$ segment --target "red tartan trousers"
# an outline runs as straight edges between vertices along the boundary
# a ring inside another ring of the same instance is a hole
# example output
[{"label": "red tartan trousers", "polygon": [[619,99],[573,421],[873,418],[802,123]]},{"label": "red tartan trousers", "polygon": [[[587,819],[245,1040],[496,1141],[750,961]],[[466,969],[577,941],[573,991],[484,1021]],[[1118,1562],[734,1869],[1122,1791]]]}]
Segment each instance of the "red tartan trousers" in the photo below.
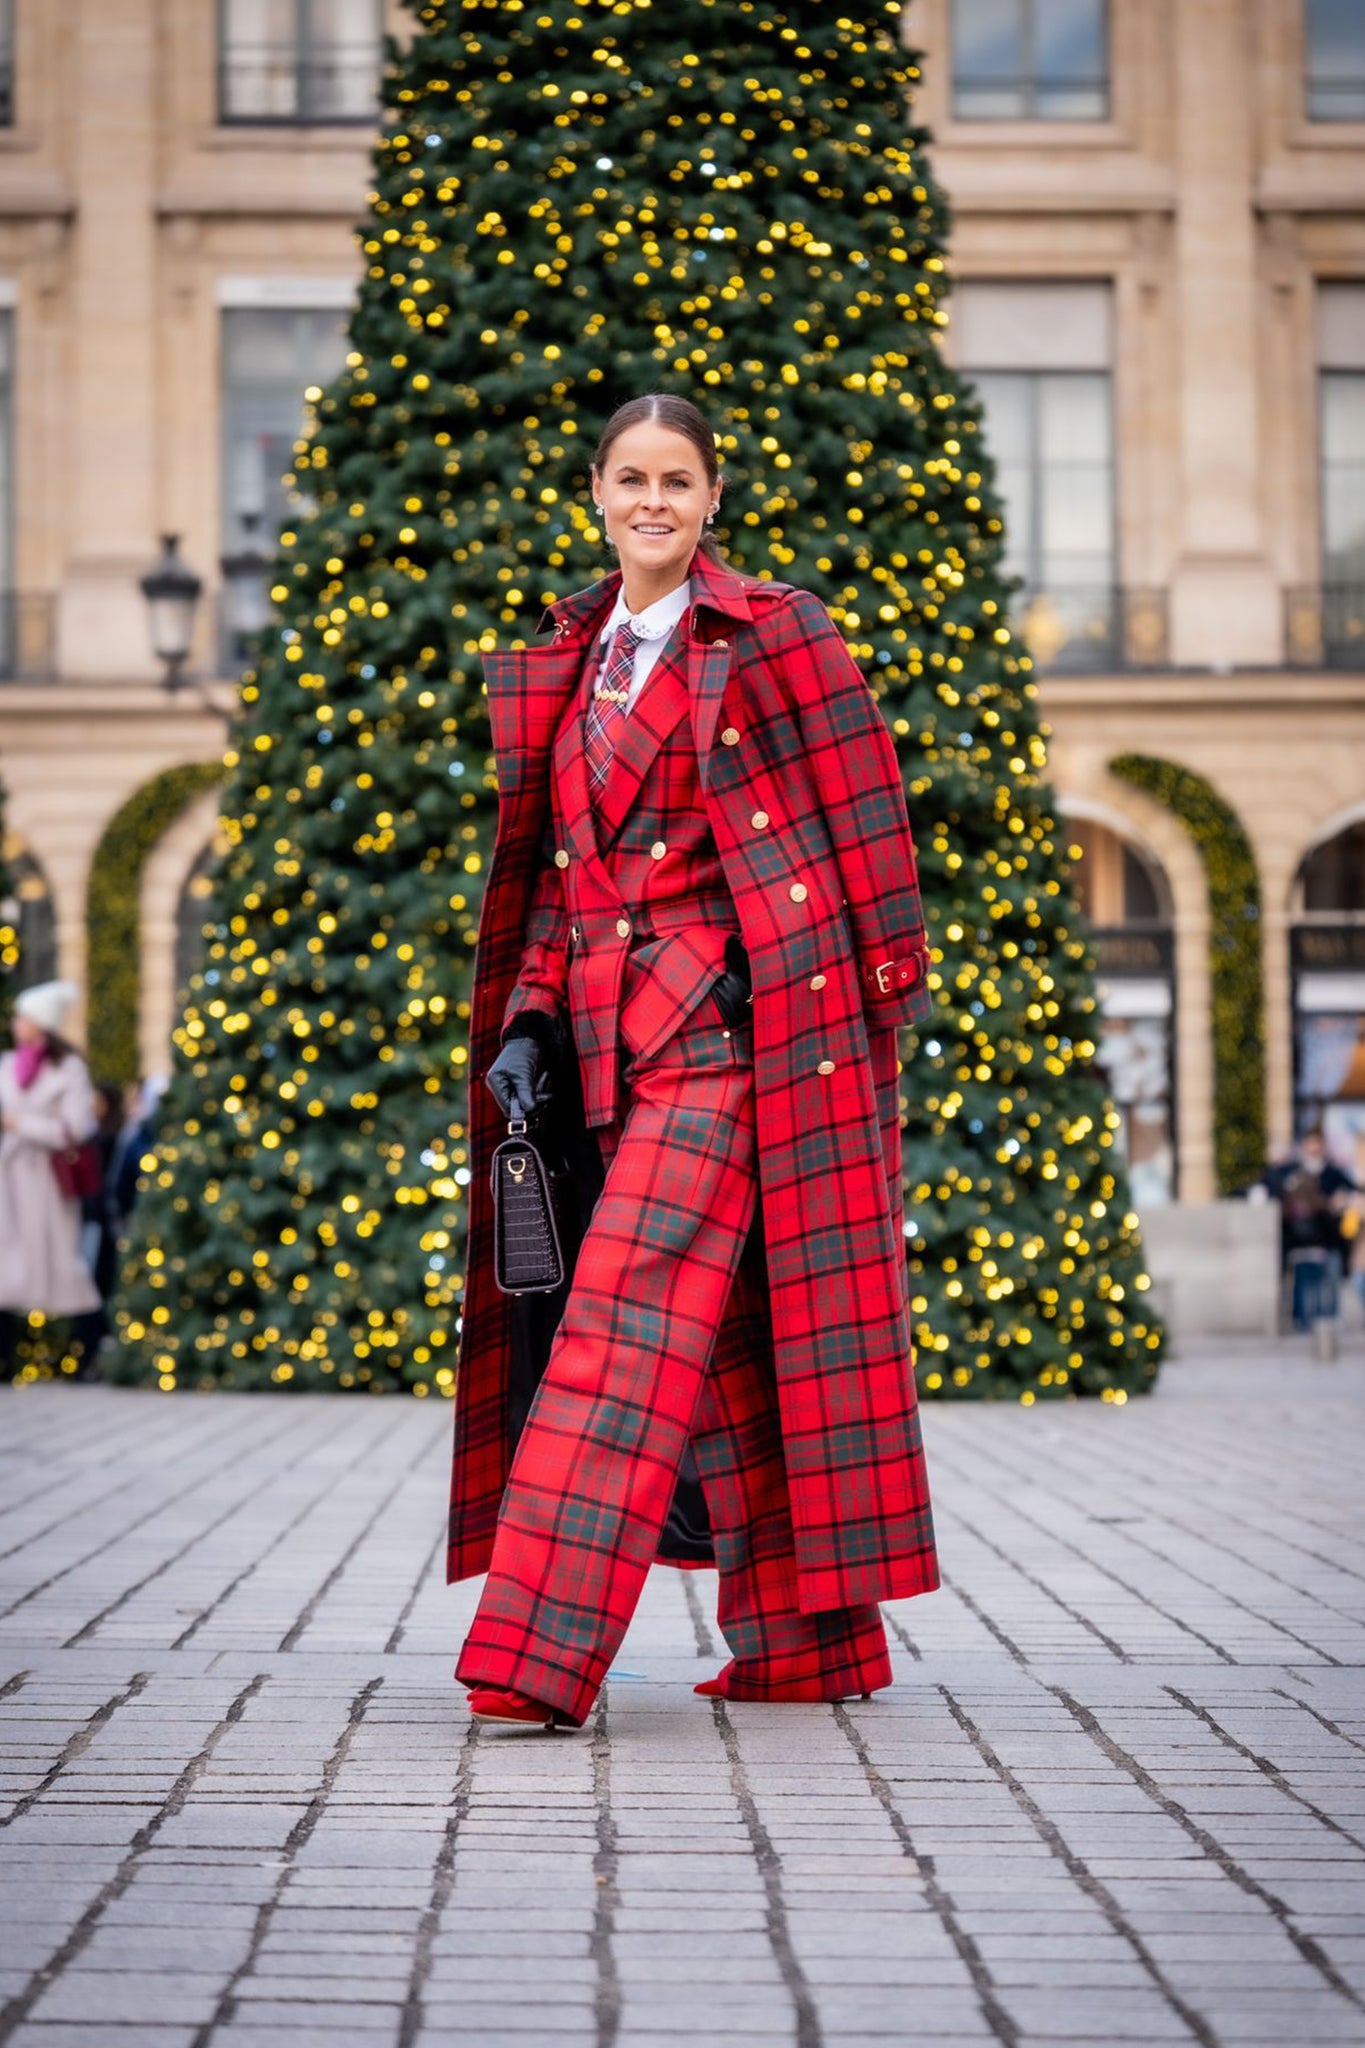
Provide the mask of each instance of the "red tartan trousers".
[{"label": "red tartan trousers", "polygon": [[693,1446],[711,1517],[720,1581],[719,1622],[734,1658],[725,1675],[729,1698],[832,1698],[892,1682],[883,1623],[875,1604],[807,1614],[799,1609],[790,1510],[779,1423],[761,1245],[751,1238],[758,1187],[749,1032],[727,1032],[707,997],[659,1053],[625,1067],[620,1120],[599,1133],[608,1167],[546,1371],[511,1466],[486,1583],[455,1673],[461,1682],[515,1689],[582,1723],[629,1625],[655,1553],[687,1442]]}]

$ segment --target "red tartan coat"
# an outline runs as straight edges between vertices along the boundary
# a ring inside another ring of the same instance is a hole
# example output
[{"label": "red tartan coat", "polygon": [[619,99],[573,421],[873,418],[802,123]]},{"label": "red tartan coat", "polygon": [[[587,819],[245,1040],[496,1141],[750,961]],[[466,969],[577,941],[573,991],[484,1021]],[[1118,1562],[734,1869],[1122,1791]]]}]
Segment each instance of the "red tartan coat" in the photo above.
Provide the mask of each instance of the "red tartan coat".
[{"label": "red tartan coat", "polygon": [[[930,1591],[939,1581],[916,1401],[903,1230],[896,1028],[930,1014],[929,963],[912,836],[894,747],[876,703],[825,608],[811,593],[733,575],[699,555],[693,559],[686,684],[703,797],[750,961],[760,1189],[778,1391],[803,1610],[812,1611]],[[503,1129],[483,1077],[498,1052],[505,1006],[522,968],[532,891],[543,859],[554,736],[620,583],[617,574],[552,606],[553,643],[491,656],[484,664],[500,791],[499,823],[480,925],[471,1022],[470,1227],[456,1409],[448,1577],[455,1580],[486,1570],[509,1463],[510,1304],[493,1285],[489,1159]]]}]

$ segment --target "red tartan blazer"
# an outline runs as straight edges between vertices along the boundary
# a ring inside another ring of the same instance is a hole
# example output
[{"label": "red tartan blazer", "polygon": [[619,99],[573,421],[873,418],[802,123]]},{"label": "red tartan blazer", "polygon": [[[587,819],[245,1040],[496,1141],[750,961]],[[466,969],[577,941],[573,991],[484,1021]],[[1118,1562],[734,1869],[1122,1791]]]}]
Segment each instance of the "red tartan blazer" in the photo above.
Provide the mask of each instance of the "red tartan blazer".
[{"label": "red tartan blazer", "polygon": [[[583,731],[587,695],[597,671],[596,640],[590,641],[581,690],[571,695],[553,747],[551,781],[554,840],[534,886],[519,979],[507,1003],[507,1018],[527,1009],[571,1016],[587,1126],[607,1125],[617,1116],[621,1049],[646,1058],[665,1045],[723,972],[727,935],[741,930],[701,793],[689,716],[686,635],[680,628],[669,638],[619,735],[606,783],[595,803],[590,796]],[[631,998],[622,1004],[623,972],[628,954],[632,961]]]},{"label": "red tartan blazer", "polygon": [[[914,848],[895,748],[875,700],[823,605],[808,592],[737,576],[696,556],[686,650],[687,708],[702,800],[752,969],[759,1170],[780,1415],[792,1501],[800,1603],[809,1611],[913,1594],[939,1582],[916,1402],[904,1248],[896,1025],[924,1020],[934,1004]],[[484,1079],[517,985],[529,971],[556,1000],[573,927],[562,864],[546,858],[554,747],[591,646],[620,586],[614,575],[552,607],[554,642],[488,657],[486,675],[500,790],[499,828],[481,921],[472,1015],[470,1235],[458,1384],[448,1572],[453,1579],[486,1569],[508,1463],[509,1305],[492,1284],[488,1159],[501,1131]],[[633,798],[640,830],[651,830],[646,781]]]}]

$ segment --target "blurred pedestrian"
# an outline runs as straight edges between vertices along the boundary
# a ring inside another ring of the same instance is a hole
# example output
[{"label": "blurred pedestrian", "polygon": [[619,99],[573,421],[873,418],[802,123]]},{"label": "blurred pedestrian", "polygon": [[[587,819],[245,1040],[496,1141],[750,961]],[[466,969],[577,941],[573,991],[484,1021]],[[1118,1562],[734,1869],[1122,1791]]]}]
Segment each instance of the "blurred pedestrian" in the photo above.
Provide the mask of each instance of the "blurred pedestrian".
[{"label": "blurred pedestrian", "polygon": [[111,1293],[115,1258],[114,1234],[110,1227],[108,1205],[111,1167],[123,1117],[123,1090],[117,1082],[96,1079],[91,1086],[95,1123],[92,1141],[98,1166],[98,1183],[81,1201],[82,1228],[81,1233],[82,1256],[103,1298]]},{"label": "blurred pedestrian", "polygon": [[91,1145],[96,1123],[93,1093],[85,1061],[62,1034],[62,1024],[80,992],[72,982],[50,981],[22,991],[14,1003],[13,1048],[0,1056],[0,1378],[14,1377],[20,1320],[39,1312],[46,1318],[73,1318],[72,1339],[80,1377],[91,1374],[100,1333],[101,1297],[81,1254],[82,1200],[99,1171]]},{"label": "blurred pedestrian", "polygon": [[156,1109],[168,1084],[168,1077],[157,1075],[130,1084],[124,1094],[124,1114],[109,1166],[107,1204],[116,1237],[126,1232],[140,1190],[143,1161],[154,1148],[156,1139]]},{"label": "blurred pedestrian", "polygon": [[1315,1320],[1336,1314],[1339,1283],[1345,1271],[1347,1243],[1342,1225],[1349,1198],[1357,1183],[1329,1157],[1324,1132],[1317,1126],[1304,1133],[1286,1158],[1267,1168],[1263,1183],[1280,1205],[1282,1274],[1289,1286],[1291,1327],[1296,1331],[1309,1332]]}]

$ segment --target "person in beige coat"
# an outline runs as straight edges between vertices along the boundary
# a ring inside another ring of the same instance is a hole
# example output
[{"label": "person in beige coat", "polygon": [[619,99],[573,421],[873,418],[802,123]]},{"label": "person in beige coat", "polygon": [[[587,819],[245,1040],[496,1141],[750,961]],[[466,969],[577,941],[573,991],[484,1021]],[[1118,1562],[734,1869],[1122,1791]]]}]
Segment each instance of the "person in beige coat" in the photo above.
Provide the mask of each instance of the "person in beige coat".
[{"label": "person in beige coat", "polygon": [[46,1318],[74,1318],[73,1340],[88,1367],[101,1297],[80,1255],[80,1203],[63,1195],[54,1171],[53,1153],[91,1137],[95,1121],[91,1082],[84,1059],[61,1037],[61,1026],[79,991],[69,982],[53,981],[21,991],[14,1004],[13,1048],[0,1056],[0,1378],[12,1377],[18,1321],[40,1311]]}]

